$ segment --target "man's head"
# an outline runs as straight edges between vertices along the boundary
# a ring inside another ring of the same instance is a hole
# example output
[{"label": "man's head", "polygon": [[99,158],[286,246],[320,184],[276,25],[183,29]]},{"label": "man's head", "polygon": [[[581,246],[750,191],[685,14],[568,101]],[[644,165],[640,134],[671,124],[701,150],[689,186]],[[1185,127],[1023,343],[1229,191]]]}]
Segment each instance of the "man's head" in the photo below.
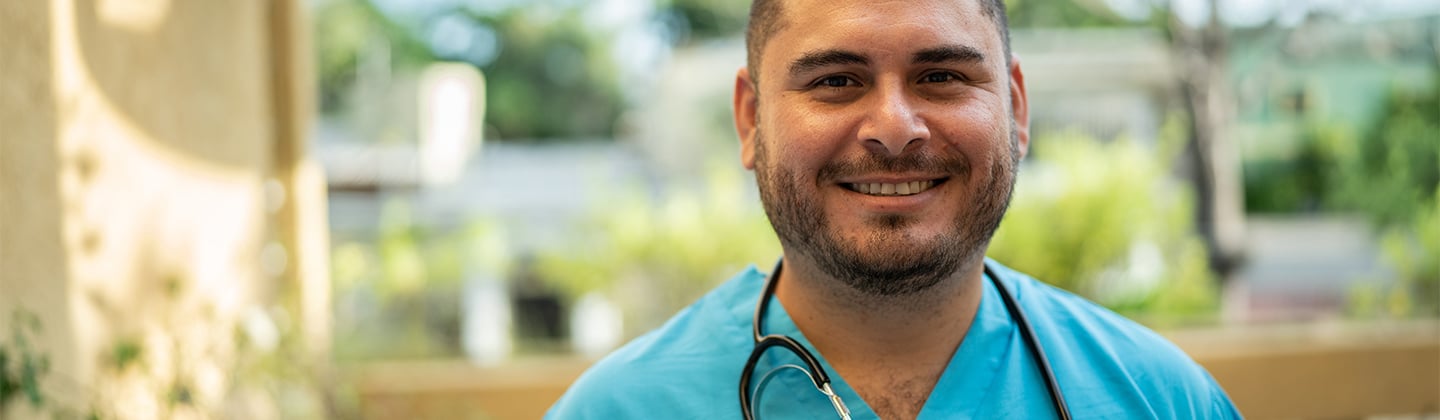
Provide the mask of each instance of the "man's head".
[{"label": "man's head", "polygon": [[736,74],[735,115],[744,166],[755,170],[764,206],[788,256],[865,292],[884,296],[918,292],[979,262],[1008,204],[1018,162],[1028,148],[1028,110],[1018,61],[1010,59],[1003,6],[998,0],[757,0],[747,36],[750,65]]}]

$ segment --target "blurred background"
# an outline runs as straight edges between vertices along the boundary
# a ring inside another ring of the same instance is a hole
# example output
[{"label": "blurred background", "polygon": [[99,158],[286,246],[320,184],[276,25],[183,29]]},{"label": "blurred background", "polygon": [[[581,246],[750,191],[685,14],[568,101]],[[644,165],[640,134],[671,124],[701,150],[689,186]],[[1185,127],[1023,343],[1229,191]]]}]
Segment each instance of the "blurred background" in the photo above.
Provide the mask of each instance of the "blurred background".
[{"label": "blurred background", "polygon": [[[752,175],[740,167],[730,111],[731,78],[744,61],[745,0],[275,0],[240,2],[152,0],[24,0],[0,3],[0,418],[536,418],[598,357],[651,328],[749,264],[768,270],[781,251],[759,204]],[[1034,136],[1011,207],[989,256],[1158,329],[1210,370],[1246,416],[1257,418],[1434,418],[1440,415],[1440,0],[1009,0],[1012,41],[1027,76]]]}]

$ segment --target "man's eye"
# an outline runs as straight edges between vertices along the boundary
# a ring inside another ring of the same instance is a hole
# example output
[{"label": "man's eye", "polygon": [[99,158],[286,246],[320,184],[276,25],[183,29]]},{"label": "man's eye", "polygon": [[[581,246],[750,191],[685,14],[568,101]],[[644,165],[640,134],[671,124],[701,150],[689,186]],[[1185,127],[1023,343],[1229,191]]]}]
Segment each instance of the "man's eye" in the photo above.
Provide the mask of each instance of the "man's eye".
[{"label": "man's eye", "polygon": [[837,76],[829,76],[819,79],[813,84],[818,87],[840,88],[849,86],[853,84],[851,79],[845,76],[835,75]]},{"label": "man's eye", "polygon": [[964,80],[960,76],[953,73],[945,72],[937,72],[926,74],[922,79],[922,83],[944,83]]}]

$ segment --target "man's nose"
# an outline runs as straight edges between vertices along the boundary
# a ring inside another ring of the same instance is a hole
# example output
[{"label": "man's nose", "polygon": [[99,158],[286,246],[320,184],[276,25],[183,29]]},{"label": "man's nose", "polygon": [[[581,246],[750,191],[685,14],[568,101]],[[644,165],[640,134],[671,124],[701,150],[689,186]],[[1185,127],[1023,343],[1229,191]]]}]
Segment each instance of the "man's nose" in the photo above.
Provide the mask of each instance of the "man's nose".
[{"label": "man's nose", "polygon": [[906,149],[919,147],[930,135],[928,128],[915,107],[917,99],[906,88],[902,82],[893,82],[879,86],[873,91],[874,95],[871,109],[865,111],[867,115],[858,133],[858,138],[868,151],[894,156],[904,153]]}]

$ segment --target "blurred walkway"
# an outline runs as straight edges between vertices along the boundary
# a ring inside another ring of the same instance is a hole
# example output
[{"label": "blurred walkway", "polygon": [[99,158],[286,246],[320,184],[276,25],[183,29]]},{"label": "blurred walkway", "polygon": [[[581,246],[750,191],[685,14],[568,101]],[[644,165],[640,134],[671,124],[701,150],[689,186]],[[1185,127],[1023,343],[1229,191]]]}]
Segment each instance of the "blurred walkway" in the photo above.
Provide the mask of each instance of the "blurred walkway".
[{"label": "blurred walkway", "polygon": [[1367,221],[1359,217],[1324,216],[1320,217],[1280,217],[1251,215],[1248,221],[1248,261],[1235,280],[1241,288],[1227,293],[1225,304],[1228,318],[1233,321],[1255,322],[1298,321],[1338,317],[1345,309],[1348,294],[1355,285],[1371,281],[1380,286],[1388,284],[1393,273],[1382,263],[1378,246]]}]

